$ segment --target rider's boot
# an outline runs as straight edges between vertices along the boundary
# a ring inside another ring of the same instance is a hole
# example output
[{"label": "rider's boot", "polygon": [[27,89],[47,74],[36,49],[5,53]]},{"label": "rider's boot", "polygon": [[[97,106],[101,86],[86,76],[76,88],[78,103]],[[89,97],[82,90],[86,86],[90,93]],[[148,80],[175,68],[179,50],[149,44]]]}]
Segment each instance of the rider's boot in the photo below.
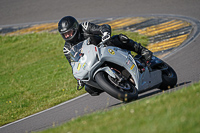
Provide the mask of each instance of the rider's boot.
[{"label": "rider's boot", "polygon": [[152,57],[153,53],[149,50],[141,45],[141,44],[136,42],[131,39],[129,39],[126,35],[120,34],[118,35],[112,36],[112,38],[107,43],[108,46],[114,46],[119,47],[123,49],[127,49],[127,50],[135,52],[140,55],[142,55],[145,59],[146,61],[150,61]]},{"label": "rider's boot", "polygon": [[125,46],[122,46],[126,48],[125,49],[136,52],[137,54],[142,55],[145,59],[146,61],[150,61],[152,57],[153,53],[149,50],[141,45],[141,44],[136,42],[131,39],[130,39],[125,35],[121,34],[119,35],[119,39],[123,44]]}]

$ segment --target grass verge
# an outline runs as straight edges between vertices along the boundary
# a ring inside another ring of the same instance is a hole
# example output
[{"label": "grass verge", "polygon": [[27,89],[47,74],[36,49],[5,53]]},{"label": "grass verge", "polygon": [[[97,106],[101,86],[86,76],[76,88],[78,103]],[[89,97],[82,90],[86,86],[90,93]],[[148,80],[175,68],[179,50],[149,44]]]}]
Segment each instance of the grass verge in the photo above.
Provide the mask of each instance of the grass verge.
[{"label": "grass verge", "polygon": [[41,133],[102,133],[130,133],[134,132],[155,133],[178,133],[176,132],[185,133],[189,132],[194,133],[199,133],[200,129],[199,125],[200,121],[199,117],[200,115],[200,108],[199,104],[200,100],[200,82],[195,84],[194,84],[189,87],[176,91],[172,93],[166,93],[162,95],[158,95],[154,97],[148,98],[130,103],[107,111],[99,111],[92,114],[80,117],[62,125],[55,128],[53,128],[40,132]]},{"label": "grass verge", "polygon": [[[35,113],[51,107],[60,103],[68,100],[78,96],[86,92],[84,90],[78,91],[76,89],[77,82],[73,77],[72,73],[71,68],[64,55],[62,51],[64,43],[64,41],[59,34],[47,33],[35,33],[31,34],[14,36],[0,36],[0,100],[0,126]],[[125,34],[131,38],[138,41],[143,42],[147,42],[147,37],[145,41],[145,39],[136,33],[126,32]],[[118,34],[124,31],[113,31],[113,34]]]}]

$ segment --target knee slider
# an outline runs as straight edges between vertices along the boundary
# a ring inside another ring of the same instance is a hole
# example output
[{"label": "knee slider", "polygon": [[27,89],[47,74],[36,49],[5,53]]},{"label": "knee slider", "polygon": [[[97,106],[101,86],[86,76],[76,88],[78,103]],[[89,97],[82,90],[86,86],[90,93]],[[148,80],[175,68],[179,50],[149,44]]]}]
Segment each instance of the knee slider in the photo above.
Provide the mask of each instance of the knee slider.
[{"label": "knee slider", "polygon": [[153,53],[147,49],[145,48],[143,49],[142,50],[141,55],[146,59],[144,60],[150,61],[153,55]]}]

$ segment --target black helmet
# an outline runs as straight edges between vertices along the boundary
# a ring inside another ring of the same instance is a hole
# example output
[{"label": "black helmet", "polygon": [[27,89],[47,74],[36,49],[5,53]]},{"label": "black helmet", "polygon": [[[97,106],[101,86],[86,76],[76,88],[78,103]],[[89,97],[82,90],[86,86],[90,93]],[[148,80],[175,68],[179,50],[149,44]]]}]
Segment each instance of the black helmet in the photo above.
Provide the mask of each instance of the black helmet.
[{"label": "black helmet", "polygon": [[79,28],[79,24],[75,18],[71,16],[66,16],[64,17],[59,21],[58,26],[58,30],[59,32],[62,36],[65,41],[72,41],[70,42],[76,41],[73,39],[75,39],[78,33],[77,33]]}]

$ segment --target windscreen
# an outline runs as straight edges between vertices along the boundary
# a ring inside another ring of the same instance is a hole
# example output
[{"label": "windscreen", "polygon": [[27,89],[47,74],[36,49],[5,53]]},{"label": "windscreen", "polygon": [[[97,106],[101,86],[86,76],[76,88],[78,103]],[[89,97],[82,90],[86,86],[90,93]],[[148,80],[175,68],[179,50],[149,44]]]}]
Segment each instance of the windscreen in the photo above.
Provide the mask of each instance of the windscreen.
[{"label": "windscreen", "polygon": [[81,56],[81,53],[83,42],[82,42],[78,43],[78,44],[73,46],[70,51],[71,61],[74,62],[78,62]]}]

